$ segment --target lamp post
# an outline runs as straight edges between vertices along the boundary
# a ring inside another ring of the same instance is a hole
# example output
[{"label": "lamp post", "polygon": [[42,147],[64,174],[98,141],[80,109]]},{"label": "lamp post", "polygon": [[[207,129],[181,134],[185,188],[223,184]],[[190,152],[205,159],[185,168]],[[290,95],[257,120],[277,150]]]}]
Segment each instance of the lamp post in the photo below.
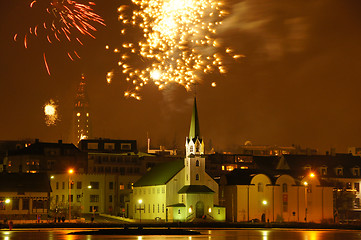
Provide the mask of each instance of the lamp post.
[{"label": "lamp post", "polygon": [[262,203],[264,207],[264,221],[266,222],[267,217],[266,214],[267,206],[268,202],[265,200],[263,200]]},{"label": "lamp post", "polygon": [[308,201],[307,196],[308,182],[305,181],[304,183],[305,189],[305,219],[304,217],[305,221],[306,223],[307,221],[307,213]]},{"label": "lamp post", "polygon": [[140,215],[140,223],[141,221],[141,211],[144,209],[141,208],[142,200],[143,199],[139,199],[138,201],[139,205],[139,208],[138,208]]},{"label": "lamp post", "polygon": [[69,185],[68,183],[69,194],[68,198],[69,204],[68,203],[69,207],[69,224],[71,220],[71,175],[72,175],[74,171],[73,169],[69,169],[68,172],[69,176],[68,174],[69,178],[68,181]]}]

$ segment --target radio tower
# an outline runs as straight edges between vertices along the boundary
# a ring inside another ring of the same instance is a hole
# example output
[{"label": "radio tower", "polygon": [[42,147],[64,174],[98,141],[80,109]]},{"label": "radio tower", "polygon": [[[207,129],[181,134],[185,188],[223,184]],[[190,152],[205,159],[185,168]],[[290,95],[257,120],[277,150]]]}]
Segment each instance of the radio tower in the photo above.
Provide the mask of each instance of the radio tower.
[{"label": "radio tower", "polygon": [[87,91],[87,86],[86,79],[82,73],[80,84],[78,86],[74,104],[73,114],[72,117],[73,121],[72,132],[71,142],[77,146],[80,140],[89,138],[92,136],[91,127],[91,118],[89,108],[89,101]]}]

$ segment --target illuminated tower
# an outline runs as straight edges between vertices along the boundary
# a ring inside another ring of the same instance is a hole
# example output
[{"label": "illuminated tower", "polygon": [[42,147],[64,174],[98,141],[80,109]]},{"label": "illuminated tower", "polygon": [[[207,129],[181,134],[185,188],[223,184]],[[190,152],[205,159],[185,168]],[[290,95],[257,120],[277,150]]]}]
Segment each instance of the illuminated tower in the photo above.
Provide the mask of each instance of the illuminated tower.
[{"label": "illuminated tower", "polygon": [[204,155],[204,142],[200,136],[200,130],[197,109],[196,98],[194,98],[194,103],[191,121],[189,135],[186,139],[186,156],[184,161],[185,169],[185,185],[199,185],[205,178],[205,158],[201,155]]},{"label": "illuminated tower", "polygon": [[89,103],[87,91],[87,84],[84,75],[82,75],[81,80],[78,86],[74,105],[73,114],[72,119],[73,117],[72,135],[71,142],[77,145],[81,139],[87,139],[92,136],[91,129],[91,121],[89,109]]}]

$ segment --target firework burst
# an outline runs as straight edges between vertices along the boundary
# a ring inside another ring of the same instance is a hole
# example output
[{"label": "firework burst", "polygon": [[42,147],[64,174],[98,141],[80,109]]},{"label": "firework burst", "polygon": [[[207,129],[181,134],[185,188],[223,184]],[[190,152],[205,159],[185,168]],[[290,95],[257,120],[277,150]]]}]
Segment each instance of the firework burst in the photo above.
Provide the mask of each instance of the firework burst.
[{"label": "firework burst", "polygon": [[[133,90],[124,92],[125,97],[133,97],[140,100],[138,93],[140,89],[150,81],[157,85],[159,89],[163,89],[169,82],[174,82],[184,86],[187,90],[200,79],[201,75],[212,72],[226,73],[226,69],[223,62],[223,57],[227,56],[235,58],[241,57],[243,55],[235,55],[232,49],[228,48],[223,48],[215,39],[217,27],[222,24],[222,20],[226,13],[222,8],[222,2],[214,0],[131,0],[137,7],[130,18],[125,15],[127,7],[123,6],[118,8],[119,15],[119,19],[125,25],[133,27],[140,28],[143,36],[142,40],[138,42],[128,42],[122,44],[123,50],[114,49],[114,53],[121,53],[118,63],[121,72],[126,75],[126,81],[134,85]],[[107,77],[107,82],[110,83],[114,70]],[[126,34],[127,28],[121,30],[122,34]],[[109,49],[108,45],[105,49]]]},{"label": "firework burst", "polygon": [[58,120],[57,106],[55,102],[51,99],[44,105],[45,123],[47,126],[56,125],[56,123]]},{"label": "firework burst", "polygon": [[[40,39],[47,44],[61,43],[66,44],[66,54],[70,60],[74,61],[75,59],[80,57],[76,50],[77,46],[83,45],[82,37],[87,36],[93,38],[95,38],[93,34],[96,30],[95,24],[100,24],[105,26],[104,21],[99,15],[94,12],[91,6],[96,5],[92,2],[88,2],[83,4],[73,0],[34,0],[29,5],[32,16],[36,16],[41,17],[39,21],[31,25],[24,35],[14,34],[14,41],[20,41],[21,37],[25,48],[29,48],[29,42],[33,39]],[[48,73],[50,76],[50,71],[45,52],[44,51],[43,56],[45,66]]]}]

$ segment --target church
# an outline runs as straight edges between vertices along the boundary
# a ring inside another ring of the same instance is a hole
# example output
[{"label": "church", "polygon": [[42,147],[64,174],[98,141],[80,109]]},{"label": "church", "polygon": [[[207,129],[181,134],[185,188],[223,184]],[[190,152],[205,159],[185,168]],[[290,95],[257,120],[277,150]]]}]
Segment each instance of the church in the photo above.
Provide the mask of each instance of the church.
[{"label": "church", "polygon": [[203,221],[225,221],[225,208],[217,205],[220,197],[218,196],[219,188],[218,183],[213,180],[205,171],[204,142],[201,138],[197,110],[196,99],[195,97],[189,135],[186,139],[186,157],[182,160],[176,160],[160,164],[154,167],[134,184],[129,209],[135,219],[140,221],[144,220],[181,221],[187,222],[200,220]]}]

